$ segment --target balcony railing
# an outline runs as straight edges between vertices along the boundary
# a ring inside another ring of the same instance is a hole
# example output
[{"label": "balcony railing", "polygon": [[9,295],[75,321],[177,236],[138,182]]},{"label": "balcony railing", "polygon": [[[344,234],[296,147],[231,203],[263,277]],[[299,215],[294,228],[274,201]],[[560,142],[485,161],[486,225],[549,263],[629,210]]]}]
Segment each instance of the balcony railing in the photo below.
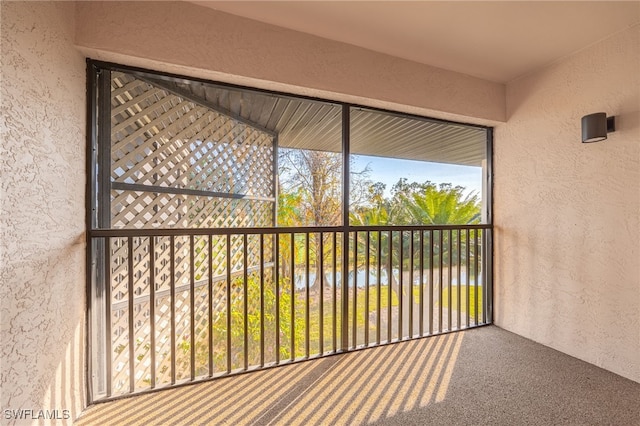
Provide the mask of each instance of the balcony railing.
[{"label": "balcony railing", "polygon": [[441,226],[395,226],[214,229],[192,229],[96,230],[91,232],[93,257],[92,352],[93,401],[322,356],[483,325],[492,322],[491,225],[445,225]]}]

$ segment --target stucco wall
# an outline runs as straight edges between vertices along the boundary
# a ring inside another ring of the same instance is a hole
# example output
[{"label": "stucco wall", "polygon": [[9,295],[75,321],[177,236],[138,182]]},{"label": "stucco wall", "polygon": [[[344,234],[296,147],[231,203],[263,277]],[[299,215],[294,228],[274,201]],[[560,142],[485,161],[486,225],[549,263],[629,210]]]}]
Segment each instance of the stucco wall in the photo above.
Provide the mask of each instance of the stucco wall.
[{"label": "stucco wall", "polygon": [[[84,372],[85,249],[84,238],[85,218],[85,68],[84,57],[73,47],[74,5],[66,3],[1,2],[1,141],[0,145],[1,197],[0,213],[1,251],[0,289],[1,325],[0,351],[1,423],[13,423],[5,410],[35,410],[31,417],[40,415],[37,410],[59,410],[47,414],[59,417],[77,417],[84,403]],[[26,423],[50,423],[30,420]]]},{"label": "stucco wall", "polygon": [[109,60],[228,82],[370,105],[369,100],[375,100],[375,106],[402,105],[401,110],[412,106],[432,115],[453,114],[443,118],[474,117],[488,120],[505,121],[504,85],[393,57],[350,45],[216,11],[212,9],[184,2],[78,2],[76,43],[87,55],[97,59]]},{"label": "stucco wall", "polygon": [[[508,122],[495,130],[495,189],[496,261],[495,322],[499,326],[639,382],[640,379],[640,26],[635,26],[534,74],[508,84],[507,89]],[[595,112],[605,112],[616,117],[617,130],[604,142],[582,145],[580,124],[581,116]]]},{"label": "stucco wall", "polygon": [[[74,37],[82,50],[101,54],[103,59],[123,58],[133,64],[306,94],[333,93],[338,100],[368,99],[377,106],[402,105],[402,110],[421,113],[449,114],[500,121],[505,119],[504,86],[405,61],[346,45],[180,3],[81,4],[2,2],[1,119],[0,169],[2,173],[0,217],[1,409],[68,409],[75,418],[84,404],[84,294],[85,65],[82,55],[73,47]],[[495,164],[496,278],[496,323],[505,328],[640,382],[640,246],[640,88],[639,27],[635,27],[546,69],[507,85],[508,123],[496,128]],[[617,116],[618,130],[605,142],[588,145],[580,144],[580,116],[601,110]],[[168,19],[175,31],[161,30]]]}]

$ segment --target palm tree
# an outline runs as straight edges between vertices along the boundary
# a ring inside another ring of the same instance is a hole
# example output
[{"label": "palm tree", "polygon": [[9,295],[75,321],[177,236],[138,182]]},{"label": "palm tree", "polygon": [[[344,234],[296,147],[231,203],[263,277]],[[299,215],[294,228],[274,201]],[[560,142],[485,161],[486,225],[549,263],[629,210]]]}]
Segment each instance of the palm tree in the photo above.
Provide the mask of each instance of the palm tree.
[{"label": "palm tree", "polygon": [[445,183],[437,185],[428,181],[423,184],[397,192],[396,196],[402,209],[405,213],[406,224],[424,225],[453,224],[471,224],[480,222],[481,214],[478,195],[473,192],[465,196],[463,187]]},{"label": "palm tree", "polygon": [[[406,179],[400,179],[392,188],[392,197],[383,199],[381,188],[375,188],[369,192],[374,195],[372,202],[373,206],[361,208],[350,215],[350,224],[355,225],[438,225],[469,224],[479,223],[481,218],[481,209],[478,195],[473,192],[465,196],[465,188],[460,186],[454,186],[448,183],[436,184],[429,181],[422,183],[414,182],[408,183]],[[434,255],[439,256],[441,252],[447,262],[449,237],[453,239],[452,243],[456,242],[459,237],[445,231],[433,231],[427,238],[433,237],[436,242],[433,246]],[[385,262],[387,258],[388,233],[382,233],[381,256]],[[370,247],[372,257],[376,255],[378,233],[373,233]],[[403,252],[408,254],[410,245],[410,238],[403,238]],[[439,232],[443,232],[443,248],[438,244]],[[466,241],[462,239],[462,248],[466,247]],[[398,244],[394,235],[394,248]],[[403,262],[408,263],[408,259],[404,258]],[[425,240],[425,245],[430,240]]]},{"label": "palm tree", "polygon": [[[478,195],[473,192],[465,196],[463,187],[444,183],[439,185],[427,181],[421,185],[418,191],[402,192],[398,194],[409,224],[452,225],[473,224],[480,223],[481,217],[481,210]],[[454,245],[460,237],[446,231],[433,231],[442,233],[443,246],[437,243],[434,247],[434,254],[444,256],[444,262],[448,262],[448,255],[449,239],[451,238]],[[462,253],[458,256],[463,257],[467,243],[466,239],[461,239]]]}]

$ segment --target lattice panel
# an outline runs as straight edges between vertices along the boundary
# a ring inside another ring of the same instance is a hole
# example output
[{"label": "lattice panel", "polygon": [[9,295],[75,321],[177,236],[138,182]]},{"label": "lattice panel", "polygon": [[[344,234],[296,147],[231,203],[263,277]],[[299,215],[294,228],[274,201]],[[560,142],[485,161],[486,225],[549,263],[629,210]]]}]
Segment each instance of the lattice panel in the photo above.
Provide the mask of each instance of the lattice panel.
[{"label": "lattice panel", "polygon": [[128,310],[129,286],[128,277],[129,273],[128,262],[129,251],[127,242],[127,238],[113,238],[109,248],[111,252],[111,311],[110,315],[111,327],[111,343],[112,351],[111,355],[113,368],[111,381],[115,392],[122,393],[128,390],[129,384],[129,325]]},{"label": "lattice panel", "polygon": [[195,349],[196,354],[195,359],[195,364],[196,376],[208,374],[208,353],[209,349],[208,342],[210,332],[208,325],[208,289],[205,287],[198,287],[195,292],[195,306],[194,310],[195,318]]},{"label": "lattice panel", "polygon": [[[124,73],[113,72],[112,77],[111,166],[111,228],[236,228],[274,226],[274,136]],[[213,371],[226,371],[226,356],[232,356],[234,369],[242,363],[243,350],[235,344],[227,355],[226,333],[238,334],[237,328],[226,330],[227,300],[234,306],[244,303],[243,277],[245,269],[255,287],[257,266],[260,262],[259,236],[248,236],[246,246],[242,235],[232,235],[229,240],[226,236],[198,236],[111,238],[108,248],[111,262],[109,266],[111,297],[109,301],[111,385],[113,395],[129,393],[132,382],[135,390],[164,385],[191,378],[191,355],[195,356],[194,373],[198,376],[209,374],[209,353],[213,354]],[[264,237],[264,263],[273,261],[273,237]],[[256,317],[256,296],[250,293],[249,316]],[[256,363],[256,342],[250,342],[250,363]],[[229,272],[231,276],[231,295],[226,291]],[[273,287],[272,278],[265,277],[265,286]],[[272,347],[268,347],[267,358],[271,358]],[[215,339],[209,347],[209,337]]]},{"label": "lattice panel", "polygon": [[162,296],[156,299],[156,307],[155,312],[156,316],[155,321],[156,343],[156,383],[160,386],[171,382],[171,371],[172,365],[171,352],[171,336],[172,332],[171,313],[171,298],[168,296]]},{"label": "lattice panel", "polygon": [[274,224],[273,203],[268,201],[204,197],[192,195],[183,195],[135,191],[112,190],[111,197],[112,227],[117,228],[133,227],[138,228],[183,228],[260,227],[269,226]]},{"label": "lattice panel", "polygon": [[[266,201],[272,206],[275,201],[274,168],[274,137],[270,134],[135,78],[129,74],[112,72],[111,178],[113,183],[149,186],[148,191],[125,191],[119,186],[112,193],[112,227],[208,227],[271,226],[274,222],[273,214],[263,215],[261,209],[236,208],[239,202],[260,204]],[[205,196],[159,193],[155,187],[212,192],[250,197],[242,200]],[[262,201],[248,201],[257,196]]]},{"label": "lattice panel", "polygon": [[[195,372],[197,376],[209,375],[209,334],[214,332],[209,327],[209,304],[212,312],[211,324],[218,324],[218,330],[226,329],[227,285],[227,269],[226,255],[231,254],[231,299],[235,310],[241,305],[244,297],[243,280],[245,267],[244,260],[246,250],[248,280],[251,284],[248,303],[249,316],[256,318],[259,301],[258,293],[260,253],[260,239],[258,235],[248,235],[245,248],[243,236],[233,235],[227,240],[227,236],[177,236],[173,238],[173,252],[170,237],[132,237],[130,247],[128,238],[110,238],[111,312],[111,338],[112,382],[114,394],[125,394],[130,390],[130,342],[133,341],[134,359],[133,369],[135,389],[146,389],[152,384],[152,352],[155,357],[155,386],[171,383],[172,362],[175,362],[175,380],[189,379],[191,372],[191,350],[195,351]],[[226,347],[218,344],[226,342],[225,330],[213,346],[214,360],[226,359]],[[273,236],[264,236],[263,241],[264,262],[268,264],[273,261]],[[259,342],[251,341],[249,357],[253,365],[257,362]],[[243,347],[233,346],[232,351],[234,366],[242,361]],[[272,269],[265,265],[264,276],[266,289],[272,287]],[[214,361],[214,371],[226,371],[226,362]],[[133,310],[130,314],[130,278],[133,282]],[[192,310],[195,330],[193,349],[191,345],[191,332]],[[193,274],[194,304],[191,306],[191,286],[192,262]],[[151,291],[155,299],[155,316],[151,316]],[[208,288],[210,273],[213,291],[210,296]],[[132,318],[133,332],[130,336],[129,318]],[[171,288],[175,288],[175,298],[172,305]],[[175,338],[175,346],[170,345],[172,333]],[[176,317],[171,323],[172,309]],[[155,336],[155,347],[150,337]],[[151,239],[155,245],[151,251]],[[153,270],[150,262],[153,255]],[[152,276],[154,285],[150,286]]]},{"label": "lattice panel", "polygon": [[151,348],[151,343],[150,338],[151,334],[149,302],[144,302],[134,304],[134,333],[135,339],[134,343],[135,359],[134,365],[135,385],[136,389],[142,389],[148,387],[149,383],[151,362],[150,356]]}]

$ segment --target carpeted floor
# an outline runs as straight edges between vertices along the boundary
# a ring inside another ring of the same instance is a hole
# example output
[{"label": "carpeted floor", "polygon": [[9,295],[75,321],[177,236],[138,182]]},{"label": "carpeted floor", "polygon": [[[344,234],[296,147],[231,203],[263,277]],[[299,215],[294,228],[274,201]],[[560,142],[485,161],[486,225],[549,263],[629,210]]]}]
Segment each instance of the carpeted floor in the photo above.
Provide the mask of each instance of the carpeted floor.
[{"label": "carpeted floor", "polygon": [[640,425],[640,384],[495,327],[488,326],[457,333],[400,343],[271,369],[95,405],[86,410],[76,424],[81,425],[240,425],[247,424],[342,425],[361,424],[430,425]]}]

